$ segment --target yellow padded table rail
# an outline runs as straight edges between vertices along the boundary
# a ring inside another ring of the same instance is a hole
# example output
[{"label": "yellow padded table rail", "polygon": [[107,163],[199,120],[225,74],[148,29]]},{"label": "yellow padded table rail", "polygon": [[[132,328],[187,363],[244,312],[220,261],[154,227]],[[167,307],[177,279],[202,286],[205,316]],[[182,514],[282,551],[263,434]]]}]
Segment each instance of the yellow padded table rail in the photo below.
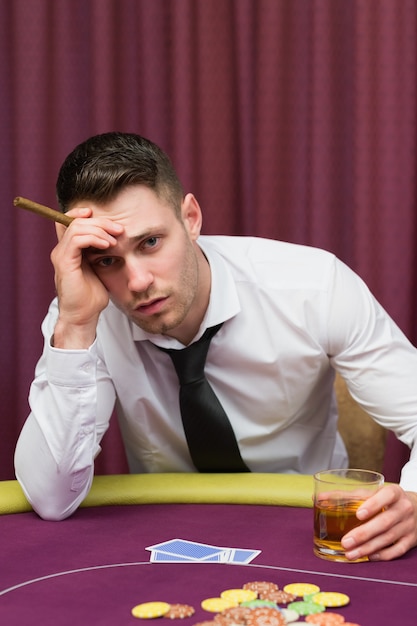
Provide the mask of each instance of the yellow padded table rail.
[{"label": "yellow padded table rail", "polygon": [[[240,474],[207,474],[170,473],[164,474],[122,475],[95,476],[91,489],[81,506],[86,507],[113,505],[193,503],[212,503],[251,504],[312,507],[313,478],[309,475],[244,473]],[[17,481],[2,481],[0,485],[0,514],[6,514],[30,511],[31,507],[27,501],[20,486]]]}]

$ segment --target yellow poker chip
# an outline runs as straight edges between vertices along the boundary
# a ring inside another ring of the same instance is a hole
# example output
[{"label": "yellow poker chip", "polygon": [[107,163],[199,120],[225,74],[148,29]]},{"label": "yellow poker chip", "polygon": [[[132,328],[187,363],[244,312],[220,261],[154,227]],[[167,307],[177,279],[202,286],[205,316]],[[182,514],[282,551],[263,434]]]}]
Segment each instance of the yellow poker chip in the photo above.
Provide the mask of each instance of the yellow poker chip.
[{"label": "yellow poker chip", "polygon": [[207,598],[201,602],[201,607],[208,612],[219,613],[226,609],[238,606],[239,603],[237,601],[220,597],[215,597],[213,598]]},{"label": "yellow poker chip", "polygon": [[326,607],[340,607],[349,604],[350,600],[349,596],[343,593],[335,592],[319,592],[312,597],[312,600],[316,603]]},{"label": "yellow poker chip", "polygon": [[134,617],[138,618],[147,619],[151,619],[161,617],[167,613],[170,609],[171,605],[165,602],[147,602],[134,606],[131,612]]},{"label": "yellow poker chip", "polygon": [[288,593],[292,594],[298,597],[303,597],[312,594],[316,594],[320,591],[320,587],[314,584],[308,583],[291,583],[284,586],[283,590]]},{"label": "yellow poker chip", "polygon": [[241,589],[230,589],[223,591],[220,595],[221,598],[235,602],[239,603],[253,600],[257,598],[257,592],[253,590],[240,588]]}]

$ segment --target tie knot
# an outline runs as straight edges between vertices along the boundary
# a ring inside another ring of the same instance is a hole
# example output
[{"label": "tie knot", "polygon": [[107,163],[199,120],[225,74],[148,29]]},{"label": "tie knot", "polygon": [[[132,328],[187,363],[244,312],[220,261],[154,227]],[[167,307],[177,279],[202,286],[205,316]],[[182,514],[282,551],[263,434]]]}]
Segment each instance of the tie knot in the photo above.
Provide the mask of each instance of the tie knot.
[{"label": "tie knot", "polygon": [[208,351],[211,340],[221,327],[222,323],[216,326],[208,328],[199,340],[180,350],[160,348],[169,355],[173,363],[179,379],[180,384],[184,385],[196,382],[204,378],[204,370]]}]

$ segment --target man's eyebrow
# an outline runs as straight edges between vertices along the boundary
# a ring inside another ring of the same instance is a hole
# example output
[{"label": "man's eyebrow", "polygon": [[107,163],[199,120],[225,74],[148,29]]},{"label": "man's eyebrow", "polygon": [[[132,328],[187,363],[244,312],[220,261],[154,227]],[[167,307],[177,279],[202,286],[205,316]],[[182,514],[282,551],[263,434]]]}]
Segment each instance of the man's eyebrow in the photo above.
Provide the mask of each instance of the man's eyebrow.
[{"label": "man's eyebrow", "polygon": [[141,233],[129,237],[128,236],[127,241],[131,243],[135,243],[141,240],[146,239],[153,236],[154,231],[148,230]]}]

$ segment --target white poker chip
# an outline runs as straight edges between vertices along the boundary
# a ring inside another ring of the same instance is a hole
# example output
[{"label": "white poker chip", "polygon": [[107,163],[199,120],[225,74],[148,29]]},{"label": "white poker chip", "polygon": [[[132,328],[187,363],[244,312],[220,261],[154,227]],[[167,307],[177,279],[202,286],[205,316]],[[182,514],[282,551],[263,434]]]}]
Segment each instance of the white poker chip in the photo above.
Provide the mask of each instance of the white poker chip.
[{"label": "white poker chip", "polygon": [[297,621],[299,617],[299,616],[298,612],[292,609],[289,609],[284,608],[280,609],[287,623],[302,623]]}]

